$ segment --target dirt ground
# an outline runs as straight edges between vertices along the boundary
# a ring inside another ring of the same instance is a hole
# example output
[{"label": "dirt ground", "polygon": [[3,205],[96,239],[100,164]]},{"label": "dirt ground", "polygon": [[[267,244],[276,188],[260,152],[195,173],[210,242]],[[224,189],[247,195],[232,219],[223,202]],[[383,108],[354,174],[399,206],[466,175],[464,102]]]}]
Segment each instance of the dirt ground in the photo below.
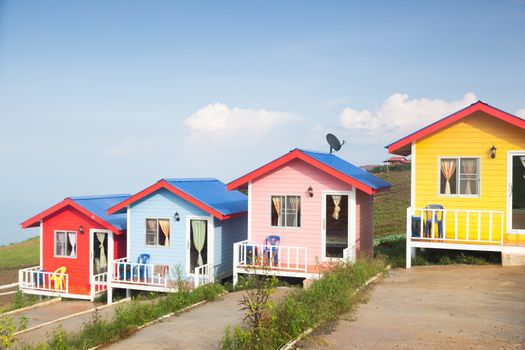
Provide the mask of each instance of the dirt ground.
[{"label": "dirt ground", "polygon": [[409,270],[400,269],[392,270],[389,276],[371,288],[367,303],[360,305],[352,315],[346,315],[332,327],[325,327],[297,346],[308,349],[519,349],[525,349],[525,267],[475,266],[454,265],[434,267],[415,267]]}]

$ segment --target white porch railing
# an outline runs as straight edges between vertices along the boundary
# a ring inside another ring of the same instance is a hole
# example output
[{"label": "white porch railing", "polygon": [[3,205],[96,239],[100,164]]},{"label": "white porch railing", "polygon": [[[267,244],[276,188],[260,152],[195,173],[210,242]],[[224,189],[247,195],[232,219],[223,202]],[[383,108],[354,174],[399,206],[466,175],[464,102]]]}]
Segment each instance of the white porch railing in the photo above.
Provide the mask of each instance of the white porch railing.
[{"label": "white porch railing", "polygon": [[407,237],[412,240],[448,243],[478,243],[503,245],[504,233],[504,219],[505,215],[503,211],[479,210],[451,209],[437,209],[415,208],[408,207],[407,212]]},{"label": "white porch railing", "polygon": [[168,280],[169,272],[167,266],[129,262],[127,257],[115,260],[114,259],[111,280],[112,283],[122,283],[142,285],[147,285],[166,288],[168,285]]},{"label": "white porch railing", "polygon": [[96,294],[107,290],[108,284],[108,278],[109,274],[110,273],[106,272],[105,273],[101,273],[93,276],[92,283],[92,294]]},{"label": "white porch railing", "polygon": [[242,241],[234,244],[234,265],[238,267],[247,268],[289,271],[302,272],[306,273],[308,268],[308,256],[306,247],[298,247],[278,245],[274,246],[261,244],[254,244],[247,241]]},{"label": "white porch railing", "polygon": [[206,284],[213,283],[214,280],[212,272],[212,266],[209,264],[207,264],[202,266],[194,268],[194,287],[196,288],[202,285]]},{"label": "white porch railing", "polygon": [[22,289],[29,289],[47,292],[68,293],[69,289],[69,277],[67,273],[59,273],[43,271],[41,270],[40,266],[37,266],[20,270],[19,271],[19,287]]}]

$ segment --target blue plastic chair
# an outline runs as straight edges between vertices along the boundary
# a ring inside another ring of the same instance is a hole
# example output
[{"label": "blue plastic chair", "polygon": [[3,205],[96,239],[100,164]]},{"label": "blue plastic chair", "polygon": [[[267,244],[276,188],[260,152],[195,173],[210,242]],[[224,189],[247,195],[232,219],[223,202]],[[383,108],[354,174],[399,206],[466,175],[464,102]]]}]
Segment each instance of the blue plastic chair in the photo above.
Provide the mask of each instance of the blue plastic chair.
[{"label": "blue plastic chair", "polygon": [[[438,226],[438,237],[443,239],[443,218],[444,214],[443,212],[444,206],[437,204],[432,204],[425,207],[425,220],[425,237],[431,237],[432,231],[432,227],[434,221]],[[432,218],[432,210],[435,208],[434,215]]]},{"label": "blue plastic chair", "polygon": [[[148,264],[148,263],[150,259],[150,254],[149,254],[143,253],[145,254],[140,254],[137,259],[137,263],[142,264]],[[146,280],[147,278],[147,271],[145,267],[146,266],[139,266],[138,269],[138,273],[139,280]],[[134,275],[136,275],[137,273],[137,267],[135,267],[134,271]]]},{"label": "blue plastic chair", "polygon": [[[273,255],[273,259],[274,265],[278,265],[279,258],[278,255],[278,247],[280,243],[280,236],[276,235],[269,235],[265,240],[265,244],[266,246],[264,250],[264,253],[268,260],[269,262]],[[270,247],[267,246],[272,246]]]},{"label": "blue plastic chair", "polygon": [[257,261],[258,257],[258,251],[257,247],[250,246],[246,246],[246,257],[245,255],[246,264],[251,265],[255,265]]}]

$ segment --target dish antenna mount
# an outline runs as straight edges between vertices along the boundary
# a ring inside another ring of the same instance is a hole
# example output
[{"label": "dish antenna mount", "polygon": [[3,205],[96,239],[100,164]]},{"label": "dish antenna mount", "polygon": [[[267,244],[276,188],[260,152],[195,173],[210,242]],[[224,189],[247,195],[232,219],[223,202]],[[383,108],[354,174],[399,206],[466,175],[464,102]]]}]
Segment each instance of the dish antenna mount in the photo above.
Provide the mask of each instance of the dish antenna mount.
[{"label": "dish antenna mount", "polygon": [[345,143],[344,139],[342,143],[341,143],[338,138],[334,135],[330,133],[329,132],[326,136],[327,141],[330,147],[330,153],[331,155],[333,151],[339,151],[341,148]]}]

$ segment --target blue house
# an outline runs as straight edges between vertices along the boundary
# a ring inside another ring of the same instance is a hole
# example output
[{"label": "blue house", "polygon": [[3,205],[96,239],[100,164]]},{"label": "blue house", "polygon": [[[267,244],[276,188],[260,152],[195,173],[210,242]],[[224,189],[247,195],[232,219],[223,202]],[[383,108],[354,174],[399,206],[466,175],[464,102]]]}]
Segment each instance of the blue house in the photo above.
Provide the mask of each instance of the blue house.
[{"label": "blue house", "polygon": [[107,214],[127,213],[127,257],[113,261],[109,281],[111,288],[119,288],[168,292],[176,289],[181,280],[194,286],[232,276],[233,243],[247,239],[247,197],[239,191],[227,191],[226,185],[217,179],[199,178],[195,179],[163,179],[109,209]]}]

